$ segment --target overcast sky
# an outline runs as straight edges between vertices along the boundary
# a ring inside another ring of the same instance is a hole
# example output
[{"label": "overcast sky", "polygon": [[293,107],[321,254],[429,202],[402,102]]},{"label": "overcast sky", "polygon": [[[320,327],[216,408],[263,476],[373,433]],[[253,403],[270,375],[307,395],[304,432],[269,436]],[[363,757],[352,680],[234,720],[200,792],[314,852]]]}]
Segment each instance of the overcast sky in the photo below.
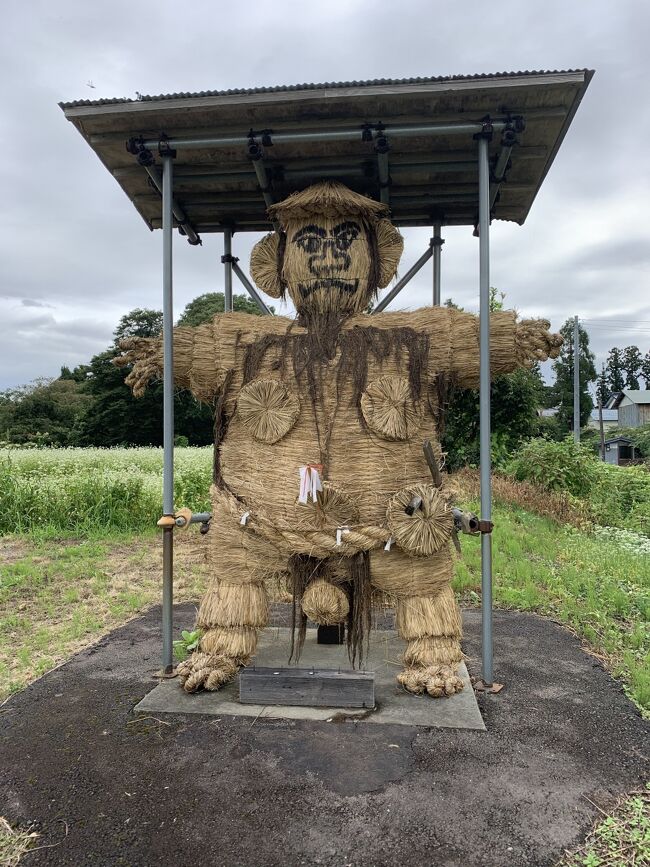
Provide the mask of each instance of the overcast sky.
[{"label": "overcast sky", "polygon": [[[556,329],[574,313],[585,319],[599,362],[610,346],[636,343],[644,353],[650,345],[650,232],[648,152],[650,121],[648,98],[650,4],[642,0],[507,0],[440,2],[436,0],[329,0],[321,5],[298,0],[181,3],[164,0],[149,6],[116,0],[107,5],[78,0],[28,0],[3,4],[0,52],[2,206],[0,210],[0,389],[58,374],[60,366],[81,364],[108,345],[119,317],[136,306],[161,308],[160,232],[150,233],[116,183],[57,106],[58,101],[311,82],[543,69],[594,68],[595,76],[524,227],[493,223],[491,281],[523,315],[545,315]],[[205,236],[203,248],[192,248],[180,237],[175,240],[175,301],[177,313],[198,293],[223,289],[220,236]],[[477,310],[478,244],[467,227],[444,230],[443,296]],[[425,268],[400,297],[400,306],[415,307],[431,302],[431,272]],[[407,230],[402,272],[426,249],[429,230]],[[245,262],[256,236],[237,235],[234,252]]]}]

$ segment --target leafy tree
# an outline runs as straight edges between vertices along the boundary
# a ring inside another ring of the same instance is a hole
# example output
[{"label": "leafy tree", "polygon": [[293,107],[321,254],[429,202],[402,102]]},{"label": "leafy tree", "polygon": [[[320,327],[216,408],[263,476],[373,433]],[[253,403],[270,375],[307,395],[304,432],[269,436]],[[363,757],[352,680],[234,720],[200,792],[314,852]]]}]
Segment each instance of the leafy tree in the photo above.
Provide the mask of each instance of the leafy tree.
[{"label": "leafy tree", "polygon": [[[553,364],[556,380],[554,386],[555,403],[558,408],[558,420],[562,430],[566,432],[573,429],[573,377],[574,373],[573,348],[574,320],[569,318],[564,324],[560,330],[564,340],[560,355]],[[593,401],[589,391],[589,384],[597,379],[597,375],[594,363],[595,357],[589,348],[589,337],[585,329],[579,324],[579,360],[580,382],[580,423],[581,427],[585,426],[593,408]]]},{"label": "leafy tree", "polygon": [[650,349],[644,357],[641,363],[640,373],[644,380],[646,389],[650,389]]},{"label": "leafy tree", "polygon": [[77,444],[77,422],[89,403],[89,399],[82,386],[71,378],[69,379],[39,380],[30,385],[5,392],[0,398],[0,434],[9,441],[19,443],[38,442],[39,444],[63,446]]},{"label": "leafy tree", "polygon": [[[197,326],[211,319],[215,314],[225,312],[225,295],[220,292],[210,292],[199,296],[187,304],[178,321],[178,325]],[[233,295],[233,311],[247,313],[255,315],[261,315],[261,311],[255,302],[247,294]],[[275,309],[270,306],[271,311]]]},{"label": "leafy tree", "polygon": [[596,394],[600,401],[601,405],[605,405],[610,395],[610,391],[608,381],[607,369],[604,364],[598,377],[596,388]]},{"label": "leafy tree", "polygon": [[610,350],[607,360],[608,381],[610,393],[620,391],[625,387],[625,377],[623,361],[623,354],[619,348],[615,347]]},{"label": "leafy tree", "polygon": [[116,345],[122,339],[130,337],[154,337],[158,335],[162,332],[163,324],[163,315],[161,311],[145,308],[136,308],[120,318],[120,321],[114,332],[114,340]]},{"label": "leafy tree", "polygon": [[625,348],[622,355],[622,361],[625,371],[626,376],[625,383],[625,388],[636,390],[640,389],[638,377],[641,369],[641,365],[643,360],[640,352],[637,346],[632,345]]}]

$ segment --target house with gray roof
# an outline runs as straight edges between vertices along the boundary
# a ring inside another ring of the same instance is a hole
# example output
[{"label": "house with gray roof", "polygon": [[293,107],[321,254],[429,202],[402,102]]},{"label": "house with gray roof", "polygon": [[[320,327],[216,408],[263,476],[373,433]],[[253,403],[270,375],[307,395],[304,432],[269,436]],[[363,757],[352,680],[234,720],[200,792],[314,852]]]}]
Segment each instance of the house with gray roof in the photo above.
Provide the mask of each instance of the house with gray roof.
[{"label": "house with gray roof", "polygon": [[634,428],[650,423],[650,390],[630,390],[626,389],[612,394],[605,405],[604,409],[618,409],[618,426],[624,428]]}]

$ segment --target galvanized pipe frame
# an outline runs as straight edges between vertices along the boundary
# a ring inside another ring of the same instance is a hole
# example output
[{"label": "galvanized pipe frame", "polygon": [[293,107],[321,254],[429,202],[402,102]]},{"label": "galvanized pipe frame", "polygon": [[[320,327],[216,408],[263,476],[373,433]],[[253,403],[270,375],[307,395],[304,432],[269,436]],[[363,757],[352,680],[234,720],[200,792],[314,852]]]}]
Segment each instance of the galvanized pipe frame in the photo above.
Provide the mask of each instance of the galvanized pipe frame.
[{"label": "galvanized pipe frame", "polygon": [[[480,345],[480,494],[482,524],[491,528],[490,382],[489,235],[491,200],[489,152],[489,137],[478,134],[479,221]],[[163,163],[162,194],[163,251],[163,343],[164,365],[163,373],[164,419],[163,515],[174,516],[173,468],[174,462],[173,367],[173,297],[172,250],[174,211],[173,188],[173,157],[166,155],[161,158]],[[482,672],[484,685],[489,688],[493,682],[492,591],[492,561],[491,536],[489,530],[481,535],[482,609]],[[166,526],[163,530],[163,569],[162,642],[163,672],[173,671],[172,617],[173,607],[173,529]],[[434,257],[434,303],[440,303],[440,274],[441,220],[434,220],[434,232],[429,247],[372,312],[380,313],[413,278],[430,258]],[[232,274],[233,270],[264,313],[271,313],[232,256],[232,230],[224,227],[224,263],[226,267],[226,310],[232,310]]]}]

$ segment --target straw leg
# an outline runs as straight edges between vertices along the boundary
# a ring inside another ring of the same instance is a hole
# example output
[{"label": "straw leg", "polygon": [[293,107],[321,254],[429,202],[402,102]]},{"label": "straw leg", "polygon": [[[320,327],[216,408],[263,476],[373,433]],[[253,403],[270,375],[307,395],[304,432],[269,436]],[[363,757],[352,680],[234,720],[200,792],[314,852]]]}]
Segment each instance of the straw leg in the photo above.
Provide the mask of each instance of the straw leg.
[{"label": "straw leg", "polygon": [[400,636],[408,642],[403,658],[405,668],[396,678],[408,691],[418,694],[426,692],[433,697],[449,696],[462,690],[463,682],[457,675],[457,669],[463,658],[460,642],[462,627],[460,611],[451,587],[449,583],[436,594],[427,596],[406,596],[398,598],[396,623]]}]

